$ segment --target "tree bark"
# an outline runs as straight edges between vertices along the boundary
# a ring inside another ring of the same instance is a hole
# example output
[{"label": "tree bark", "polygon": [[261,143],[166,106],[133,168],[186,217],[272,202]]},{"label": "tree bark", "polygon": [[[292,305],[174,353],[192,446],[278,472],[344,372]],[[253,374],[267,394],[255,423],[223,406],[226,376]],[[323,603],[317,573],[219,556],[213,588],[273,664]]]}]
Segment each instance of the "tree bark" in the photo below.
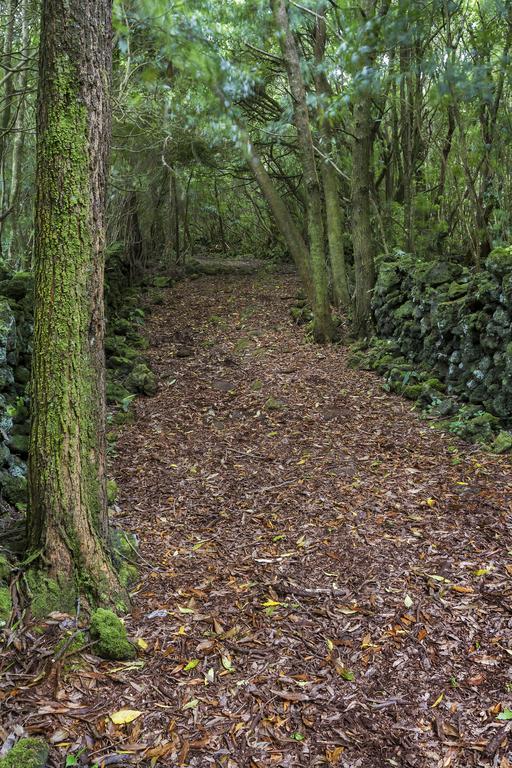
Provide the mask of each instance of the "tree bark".
[{"label": "tree bark", "polygon": [[309,261],[309,252],[304,240],[287,207],[275,187],[261,160],[254,150],[252,144],[248,138],[242,134],[246,157],[250,168],[259,187],[274,217],[278,229],[285,242],[297,268],[298,273],[310,304],[314,307],[315,295],[313,281]]},{"label": "tree bark", "polygon": [[[340,201],[341,192],[338,174],[329,158],[335,144],[333,130],[323,111],[321,104],[320,115],[321,147],[328,158],[321,161],[321,174],[324,194],[327,232],[334,299],[338,306],[348,309],[351,303],[347,275],[343,239],[343,213]],[[331,95],[329,84],[322,68],[325,53],[326,39],[325,5],[321,5],[316,16],[315,59],[316,70],[315,77],[315,85],[318,96],[326,100]]]},{"label": "tree bark", "polygon": [[[373,236],[371,222],[371,166],[373,142],[372,93],[370,84],[363,84],[356,89],[353,112],[352,177],[352,229],[354,254],[355,284],[354,333],[359,338],[366,338],[371,333],[371,302],[375,279],[374,253]],[[362,7],[363,18],[366,19],[374,13],[374,0],[363,0]],[[367,53],[369,63],[371,59]]]},{"label": "tree bark", "polygon": [[108,554],[108,526],[105,469],[105,387],[103,286],[104,280],[104,221],[107,156],[110,133],[111,13],[110,0],[43,0],[40,51],[37,138],[34,337],[31,390],[32,420],[30,440],[28,542],[38,567],[62,587],[67,586],[95,601],[114,601],[121,591]]},{"label": "tree bark", "polygon": [[318,342],[332,341],[334,334],[329,302],[327,270],[326,266],[322,200],[320,183],[317,171],[305,89],[297,43],[290,27],[285,0],[273,0],[273,9],[276,26],[279,33],[281,49],[286,68],[293,105],[294,121],[302,163],[307,199],[307,213],[309,244],[309,256],[314,286],[314,336]]}]

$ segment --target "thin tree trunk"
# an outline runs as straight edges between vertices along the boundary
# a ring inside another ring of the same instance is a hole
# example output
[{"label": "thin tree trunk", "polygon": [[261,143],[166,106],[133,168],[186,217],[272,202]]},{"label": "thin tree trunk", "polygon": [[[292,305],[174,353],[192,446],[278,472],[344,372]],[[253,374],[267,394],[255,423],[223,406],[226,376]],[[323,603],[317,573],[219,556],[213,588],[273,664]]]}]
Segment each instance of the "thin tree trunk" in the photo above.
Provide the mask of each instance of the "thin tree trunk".
[{"label": "thin tree trunk", "polygon": [[[19,196],[22,160],[25,138],[25,120],[27,97],[25,93],[27,89],[29,70],[26,64],[29,53],[29,21],[28,17],[29,7],[29,0],[22,0],[21,15],[21,51],[25,65],[19,78],[18,88],[20,101],[14,126],[14,136],[12,150],[10,188],[6,200],[7,209],[2,212],[0,235],[4,228],[6,220],[14,214],[13,218],[17,218],[16,208]],[[8,246],[8,260],[12,265],[13,255],[13,241],[17,220],[10,225],[10,234]]]},{"label": "thin tree trunk", "polygon": [[[355,92],[353,114],[352,175],[352,225],[355,277],[355,288],[354,333],[359,338],[366,338],[371,333],[371,302],[375,279],[374,253],[373,236],[371,222],[371,167],[373,140],[372,99],[371,87],[363,85]],[[364,19],[373,14],[375,4],[370,0],[363,0],[361,5]]]},{"label": "thin tree trunk", "polygon": [[94,601],[115,601],[121,590],[107,554],[108,525],[105,480],[105,390],[103,285],[104,265],[104,226],[106,163],[110,133],[111,9],[109,0],[43,0],[40,51],[37,141],[34,340],[31,391],[32,420],[30,444],[28,538],[31,552],[38,555],[37,565],[59,584],[60,589],[84,594]]},{"label": "thin tree trunk", "polygon": [[[346,268],[343,240],[343,213],[340,201],[341,194],[338,174],[329,159],[321,159],[321,173],[324,193],[327,231],[332,279],[333,294],[337,305],[348,309],[351,303]],[[331,94],[328,81],[322,69],[322,63],[325,55],[326,37],[325,6],[321,6],[316,18],[315,60],[316,70],[315,81],[317,93],[326,100]],[[320,126],[323,152],[329,156],[335,144],[333,130],[321,107]]]},{"label": "thin tree trunk", "polygon": [[218,186],[216,177],[214,177],[214,194],[216,206],[218,224],[219,232],[219,236],[222,252],[226,253],[228,249],[226,242],[225,235],[223,219],[221,210],[218,190]]},{"label": "thin tree trunk", "polygon": [[329,303],[328,282],[325,254],[322,196],[317,170],[306,95],[297,43],[290,27],[285,0],[272,0],[275,22],[279,33],[282,55],[285,62],[293,104],[294,120],[302,163],[307,197],[307,213],[310,261],[314,287],[315,300],[313,305],[314,317],[314,336],[317,341],[324,342],[332,340],[334,333]]},{"label": "thin tree trunk", "polygon": [[286,205],[276,190],[272,181],[259,157],[255,152],[250,140],[244,137],[244,146],[248,163],[251,170],[274,217],[278,229],[285,242],[294,261],[309,302],[314,307],[315,296],[313,280],[309,263],[309,252],[300,232],[293,219]]}]

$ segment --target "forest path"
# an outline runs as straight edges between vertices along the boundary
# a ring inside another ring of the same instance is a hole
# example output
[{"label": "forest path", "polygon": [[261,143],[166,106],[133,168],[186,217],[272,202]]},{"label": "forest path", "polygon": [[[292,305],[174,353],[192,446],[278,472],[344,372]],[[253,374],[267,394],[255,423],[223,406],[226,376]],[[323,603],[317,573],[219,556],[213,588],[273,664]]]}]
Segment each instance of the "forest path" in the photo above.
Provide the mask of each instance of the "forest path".
[{"label": "forest path", "polygon": [[497,765],[499,708],[511,703],[511,504],[510,463],[435,431],[415,414],[407,401],[384,393],[376,376],[347,368],[345,349],[306,344],[302,330],[289,323],[289,308],[297,286],[290,277],[208,278],[179,283],[149,318],[150,360],[162,381],[157,396],[136,402],[136,422],[122,428],[113,469],[121,489],[119,523],[140,535],[142,556],[156,568],[144,571],[129,628],[149,643],[144,669],[126,673],[127,682],[115,686],[116,702],[144,712],[125,734],[127,742],[161,740],[160,765],[230,767],[339,765],[348,767]]}]

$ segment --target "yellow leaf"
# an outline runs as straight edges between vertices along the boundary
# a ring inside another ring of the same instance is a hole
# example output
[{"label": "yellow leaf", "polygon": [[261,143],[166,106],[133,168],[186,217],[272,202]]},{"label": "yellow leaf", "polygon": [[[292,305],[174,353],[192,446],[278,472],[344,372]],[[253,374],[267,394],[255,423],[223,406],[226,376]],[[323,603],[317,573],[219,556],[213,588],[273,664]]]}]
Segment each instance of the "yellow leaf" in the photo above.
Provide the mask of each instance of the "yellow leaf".
[{"label": "yellow leaf", "polygon": [[193,659],[188,662],[184,668],[185,673],[186,672],[192,670],[199,665],[200,661],[199,659]]},{"label": "yellow leaf", "polygon": [[263,608],[264,607],[273,607],[285,605],[281,602],[272,600],[273,599],[269,599],[262,603]]},{"label": "yellow leaf", "polygon": [[139,649],[140,649],[144,651],[148,649],[148,643],[142,638],[137,638],[136,643]]},{"label": "yellow leaf", "polygon": [[430,507],[434,507],[436,503],[436,502],[433,498],[429,498],[426,500],[426,504]]},{"label": "yellow leaf", "polygon": [[328,647],[329,652],[332,652],[334,649],[334,644],[332,640],[328,639],[326,639],[327,649]]},{"label": "yellow leaf", "polygon": [[451,588],[454,591],[465,594],[466,593],[473,593],[474,591],[473,587],[458,585],[452,585]]},{"label": "yellow leaf", "polygon": [[130,723],[136,719],[141,716],[142,712],[137,710],[122,709],[109,715],[112,722],[117,725],[121,725]]},{"label": "yellow leaf", "polygon": [[438,706],[442,701],[446,692],[443,691],[436,700],[431,706],[431,708],[434,708]]}]

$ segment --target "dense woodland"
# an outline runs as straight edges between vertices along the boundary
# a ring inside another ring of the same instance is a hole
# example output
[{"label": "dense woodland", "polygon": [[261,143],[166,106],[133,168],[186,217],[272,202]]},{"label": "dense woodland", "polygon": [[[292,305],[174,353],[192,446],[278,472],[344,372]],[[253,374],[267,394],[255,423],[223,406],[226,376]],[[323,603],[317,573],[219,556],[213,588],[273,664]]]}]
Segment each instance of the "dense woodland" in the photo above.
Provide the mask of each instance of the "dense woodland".
[{"label": "dense woodland", "polygon": [[512,4],[509,0],[113,0],[1,0],[0,16],[0,768],[130,765],[240,768],[338,766],[342,768],[512,766],[508,721],[512,720],[511,633],[512,253]]}]

